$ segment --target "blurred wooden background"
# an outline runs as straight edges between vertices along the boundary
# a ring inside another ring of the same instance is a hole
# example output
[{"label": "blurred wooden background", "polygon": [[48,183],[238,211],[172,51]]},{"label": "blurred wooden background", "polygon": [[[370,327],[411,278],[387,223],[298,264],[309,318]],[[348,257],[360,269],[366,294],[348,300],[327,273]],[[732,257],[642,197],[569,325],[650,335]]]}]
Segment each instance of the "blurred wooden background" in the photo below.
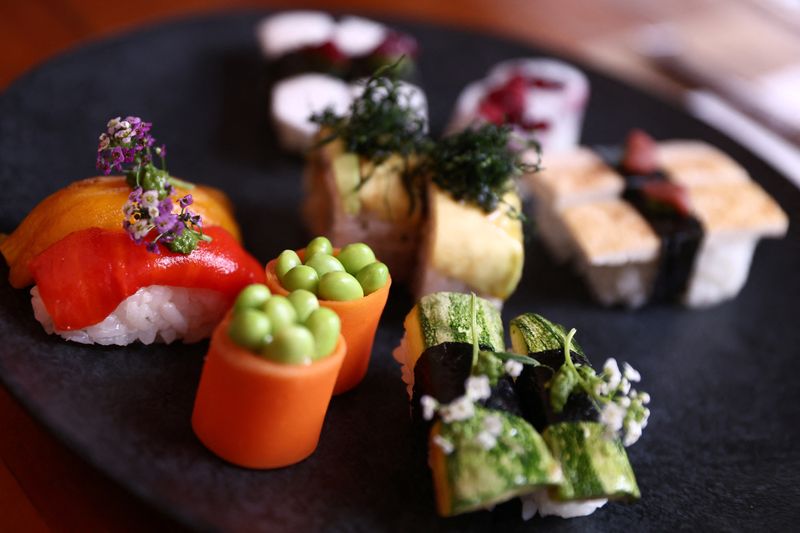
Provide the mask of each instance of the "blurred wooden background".
[{"label": "blurred wooden background", "polygon": [[[402,0],[397,2],[373,0],[339,0],[296,2],[241,0],[137,0],[130,2],[102,0],[0,0],[0,90],[46,59],[80,44],[170,18],[234,8],[315,8],[452,25],[496,33],[554,49],[607,70],[634,83],[676,99],[699,80],[685,73],[705,72],[708,65],[715,65],[715,79],[750,80],[800,61],[800,2],[793,0],[595,0],[582,2],[561,0]],[[95,531],[173,528],[78,459],[43,431],[1,387],[0,392],[0,531]],[[666,25],[668,33],[681,39],[687,69],[677,79],[642,55],[643,47],[658,45]]]}]

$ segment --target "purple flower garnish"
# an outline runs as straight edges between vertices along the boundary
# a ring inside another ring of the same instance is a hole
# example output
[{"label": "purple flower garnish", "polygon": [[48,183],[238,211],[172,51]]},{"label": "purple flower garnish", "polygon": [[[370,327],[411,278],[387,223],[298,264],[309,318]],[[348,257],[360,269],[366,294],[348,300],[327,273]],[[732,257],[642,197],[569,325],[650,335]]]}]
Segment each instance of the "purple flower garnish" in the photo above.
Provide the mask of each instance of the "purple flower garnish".
[{"label": "purple flower garnish", "polygon": [[182,208],[186,208],[187,207],[193,203],[193,198],[191,194],[187,194],[187,195],[180,199],[179,203]]},{"label": "purple flower garnish", "polygon": [[155,242],[151,242],[147,243],[146,248],[149,252],[156,254],[160,254],[160,251],[157,243]]}]

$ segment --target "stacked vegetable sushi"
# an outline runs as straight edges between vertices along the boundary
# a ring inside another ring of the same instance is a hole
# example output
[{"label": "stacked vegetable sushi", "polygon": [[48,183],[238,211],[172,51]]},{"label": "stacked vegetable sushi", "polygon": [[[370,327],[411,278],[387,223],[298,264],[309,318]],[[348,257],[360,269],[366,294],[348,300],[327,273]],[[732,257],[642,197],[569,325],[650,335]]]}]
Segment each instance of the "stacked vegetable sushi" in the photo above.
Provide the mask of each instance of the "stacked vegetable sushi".
[{"label": "stacked vegetable sushi", "polygon": [[500,304],[514,291],[520,278],[524,259],[521,202],[516,190],[516,178],[524,173],[534,171],[536,164],[525,164],[520,157],[528,143],[517,146],[509,128],[488,124],[434,141],[428,137],[426,124],[415,111],[412,99],[406,96],[399,82],[391,78],[377,76],[368,80],[361,95],[355,99],[348,114],[340,115],[331,109],[313,119],[321,125],[318,146],[308,154],[303,213],[312,232],[328,236],[335,245],[356,241],[367,243],[388,264],[396,279],[410,281],[417,296],[443,290],[475,292]]},{"label": "stacked vegetable sushi", "polygon": [[[238,230],[228,200],[220,191],[187,183],[170,176],[164,168],[165,147],[155,147],[149,124],[136,117],[111,119],[100,139],[97,164],[104,173],[125,172],[126,176],[92,178],[77,182],[43,200],[22,222],[18,228],[0,244],[0,250],[10,266],[9,282],[18,289],[34,283],[31,295],[35,315],[47,331],[76,342],[125,345],[138,340],[147,344],[157,341],[170,342],[179,338],[189,343],[208,336],[242,287],[265,278],[259,263],[240,247]],[[162,169],[153,164],[154,156],[162,158]]]},{"label": "stacked vegetable sushi", "polygon": [[621,304],[636,307],[653,300],[679,300],[691,307],[712,305],[736,296],[745,283],[758,241],[766,237],[780,238],[787,232],[788,218],[778,205],[737,163],[714,147],[698,141],[668,141],[657,143],[641,131],[633,131],[623,151],[607,150],[595,151],[585,147],[547,158],[546,170],[525,179],[527,189],[535,199],[535,215],[542,238],[557,259],[574,261],[596,297],[603,305]]},{"label": "stacked vegetable sushi", "polygon": [[[269,78],[274,81],[271,97],[271,111],[273,123],[280,143],[286,150],[302,154],[312,145],[316,128],[309,117],[330,107],[338,113],[344,113],[354,97],[358,95],[361,85],[355,80],[366,77],[379,68],[398,63],[401,76],[410,77],[415,70],[414,61],[418,51],[417,43],[412,36],[391,29],[380,23],[362,17],[344,16],[339,22],[327,13],[310,11],[288,11],[265,18],[259,25],[257,32],[263,55],[269,62]],[[427,121],[427,106],[423,92],[415,85],[403,83],[404,90],[413,95],[419,113]]]},{"label": "stacked vegetable sushi", "polygon": [[472,83],[463,89],[457,100],[448,128],[449,132],[457,132],[484,123],[505,124],[511,127],[516,135],[535,140],[546,155],[571,149],[579,142],[584,112],[589,97],[589,84],[584,74],[574,67],[561,61],[545,58],[507,60],[492,67],[486,78]]},{"label": "stacked vegetable sushi", "polygon": [[527,519],[536,514],[569,517],[589,514],[610,500],[630,501],[640,498],[639,489],[624,447],[637,441],[647,423],[649,396],[631,388],[641,377],[627,363],[621,373],[615,360],[609,358],[600,374],[595,372],[571,331],[530,312],[511,321],[512,353],[505,351],[503,326],[497,310],[488,301],[463,293],[438,293],[423,297],[406,318],[404,337],[394,355],[403,368],[403,379],[409,387],[412,404],[412,416],[428,449],[438,511],[443,517],[489,508],[515,497],[522,497],[522,515]]}]

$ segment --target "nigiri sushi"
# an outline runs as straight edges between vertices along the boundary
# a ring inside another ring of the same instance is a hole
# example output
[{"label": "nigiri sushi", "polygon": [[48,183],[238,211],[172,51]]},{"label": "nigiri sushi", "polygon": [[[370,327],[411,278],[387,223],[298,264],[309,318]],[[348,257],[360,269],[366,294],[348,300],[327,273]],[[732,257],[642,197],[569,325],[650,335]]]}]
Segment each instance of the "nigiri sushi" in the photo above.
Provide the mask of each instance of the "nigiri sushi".
[{"label": "nigiri sushi", "polygon": [[642,132],[635,131],[628,138],[625,153],[621,156],[608,150],[597,152],[584,148],[548,159],[545,170],[525,178],[526,188],[535,199],[535,215],[543,240],[557,259],[574,261],[597,299],[606,306],[619,303],[636,308],[648,301],[677,299],[690,307],[713,305],[736,296],[745,283],[758,241],[766,237],[780,238],[787,232],[788,218],[775,201],[729,157],[710,145],[696,141],[668,141],[656,143]]},{"label": "nigiri sushi", "polygon": [[9,281],[17,289],[34,284],[31,293],[35,317],[48,332],[75,342],[124,345],[138,340],[147,344],[157,341],[170,342],[180,338],[189,343],[208,336],[240,289],[254,281],[264,281],[264,272],[258,262],[243,250],[228,200],[219,190],[183,183],[152,163],[153,155],[165,156],[165,147],[154,148],[155,141],[149,132],[152,125],[134,116],[110,120],[98,148],[98,168],[109,174],[113,171],[127,172],[127,177],[100,177],[77,182],[55,193],[36,206],[13,233],[0,244],[0,250],[10,267]]},{"label": "nigiri sushi", "polygon": [[588,101],[589,87],[587,79],[579,70],[565,63],[552,59],[535,58],[508,60],[494,66],[485,79],[473,82],[463,89],[458,98],[447,130],[452,133],[471,127],[478,123],[507,124],[518,135],[535,139],[547,155],[570,149],[576,145],[580,136],[584,110]]}]

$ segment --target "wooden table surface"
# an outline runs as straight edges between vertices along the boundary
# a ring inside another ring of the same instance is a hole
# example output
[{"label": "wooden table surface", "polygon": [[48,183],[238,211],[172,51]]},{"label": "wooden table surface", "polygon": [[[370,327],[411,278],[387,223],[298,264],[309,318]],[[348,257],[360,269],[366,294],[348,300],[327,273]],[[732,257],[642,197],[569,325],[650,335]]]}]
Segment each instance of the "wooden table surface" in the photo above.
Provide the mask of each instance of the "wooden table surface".
[{"label": "wooden table surface", "polygon": [[[718,20],[719,13],[729,14],[734,10],[751,10],[759,0],[740,0],[737,4],[722,0],[639,0],[595,0],[583,3],[559,0],[406,0],[395,2],[368,0],[303,1],[303,7],[434,22],[498,33],[537,45],[551,47],[563,54],[585,60],[649,89],[677,98],[685,88],[648,64],[632,50],[631,37],[644,24],[665,20],[674,21]],[[176,526],[143,506],[48,435],[0,386],[0,531],[68,531],[173,530]],[[89,41],[169,18],[235,8],[276,7],[297,8],[299,3],[243,0],[138,0],[131,2],[100,0],[0,0],[0,89],[51,56]],[[755,66],[765,60],[756,58]]]}]

